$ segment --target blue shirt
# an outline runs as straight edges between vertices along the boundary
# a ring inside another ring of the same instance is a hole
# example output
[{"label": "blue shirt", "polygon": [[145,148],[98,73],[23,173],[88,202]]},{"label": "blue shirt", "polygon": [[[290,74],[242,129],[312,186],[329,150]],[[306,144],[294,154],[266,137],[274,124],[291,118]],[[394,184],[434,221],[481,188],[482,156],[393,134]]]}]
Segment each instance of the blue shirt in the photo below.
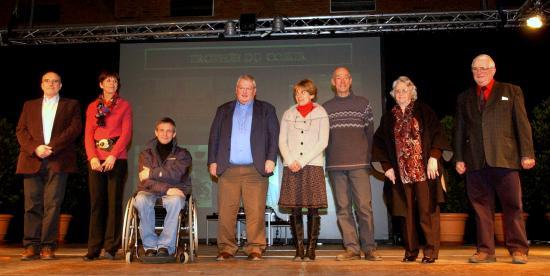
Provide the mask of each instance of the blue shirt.
[{"label": "blue shirt", "polygon": [[253,100],[248,103],[242,104],[237,100],[232,120],[231,144],[230,157],[230,164],[239,165],[248,165],[253,163],[250,140],[251,132],[253,109],[253,105],[254,101]]}]

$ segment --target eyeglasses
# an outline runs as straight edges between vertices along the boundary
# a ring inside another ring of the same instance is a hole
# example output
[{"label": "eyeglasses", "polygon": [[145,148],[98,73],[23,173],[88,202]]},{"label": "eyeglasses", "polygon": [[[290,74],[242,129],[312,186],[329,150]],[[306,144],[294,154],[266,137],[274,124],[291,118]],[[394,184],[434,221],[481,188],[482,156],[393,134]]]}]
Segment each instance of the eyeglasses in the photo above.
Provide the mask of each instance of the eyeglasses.
[{"label": "eyeglasses", "polygon": [[394,90],[394,93],[397,94],[404,94],[410,91],[407,89],[400,89],[398,90]]},{"label": "eyeglasses", "polygon": [[472,72],[486,72],[492,69],[494,69],[494,67],[473,67],[471,68]]}]

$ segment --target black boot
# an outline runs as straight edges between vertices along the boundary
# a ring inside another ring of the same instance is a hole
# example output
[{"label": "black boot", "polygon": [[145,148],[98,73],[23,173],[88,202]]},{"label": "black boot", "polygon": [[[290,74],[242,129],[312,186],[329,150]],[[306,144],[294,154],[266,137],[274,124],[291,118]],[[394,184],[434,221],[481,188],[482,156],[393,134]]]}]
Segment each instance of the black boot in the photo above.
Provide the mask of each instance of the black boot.
[{"label": "black boot", "polygon": [[297,216],[291,215],[289,216],[290,220],[290,227],[296,250],[296,253],[294,258],[293,261],[302,261],[304,257],[304,232],[302,215]]},{"label": "black boot", "polygon": [[315,253],[317,241],[319,236],[320,228],[320,221],[321,217],[317,215],[318,216],[309,216],[308,214],[308,243],[306,255],[306,260],[309,259],[309,261],[313,261],[316,257]]}]

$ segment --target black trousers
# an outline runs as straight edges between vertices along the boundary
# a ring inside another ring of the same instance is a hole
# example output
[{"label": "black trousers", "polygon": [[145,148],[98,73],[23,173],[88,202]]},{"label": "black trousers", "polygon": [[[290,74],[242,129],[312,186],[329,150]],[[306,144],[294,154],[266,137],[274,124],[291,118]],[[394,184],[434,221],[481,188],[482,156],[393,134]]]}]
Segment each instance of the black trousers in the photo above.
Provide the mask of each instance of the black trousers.
[{"label": "black trousers", "polygon": [[430,193],[428,182],[417,182],[403,185],[404,187],[407,204],[407,216],[403,218],[401,225],[402,227],[404,246],[407,256],[417,256],[419,252],[419,240],[417,226],[419,224],[423,234],[425,242],[423,249],[424,256],[434,258],[438,258],[438,254],[440,246],[440,215],[439,206],[432,207],[435,199]]},{"label": "black trousers", "polygon": [[90,221],[88,243],[88,253],[94,255],[99,255],[102,248],[107,252],[114,253],[119,249],[121,244],[122,220],[122,200],[124,187],[127,175],[127,160],[123,159],[117,159],[112,171],[104,172],[93,171],[89,166],[90,215]]},{"label": "black trousers", "polygon": [[495,254],[494,225],[495,192],[499,198],[502,208],[504,218],[505,240],[506,246],[510,253],[517,251],[528,254],[528,242],[523,217],[521,184],[518,171],[504,168],[487,167],[480,170],[466,172],[466,185],[467,193],[476,215],[477,237],[477,246],[478,250],[490,254]]},{"label": "black trousers", "polygon": [[24,205],[25,209],[24,218],[24,228],[23,247],[34,246],[37,250],[41,247],[48,246],[54,248],[57,246],[57,239],[60,209],[64,196],[66,187],[67,173],[63,172],[56,173],[50,170],[47,166],[47,160],[44,160],[39,172],[35,174],[28,174],[24,176]]}]

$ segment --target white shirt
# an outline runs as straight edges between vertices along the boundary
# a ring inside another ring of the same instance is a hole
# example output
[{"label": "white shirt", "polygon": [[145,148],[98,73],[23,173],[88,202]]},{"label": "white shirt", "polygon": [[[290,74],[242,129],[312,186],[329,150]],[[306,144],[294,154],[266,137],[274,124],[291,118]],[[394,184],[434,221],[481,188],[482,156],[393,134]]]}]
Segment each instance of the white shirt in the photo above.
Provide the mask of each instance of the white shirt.
[{"label": "white shirt", "polygon": [[60,96],[58,95],[50,98],[44,97],[42,105],[42,123],[43,129],[44,145],[48,145],[51,139],[51,135],[57,108]]}]

